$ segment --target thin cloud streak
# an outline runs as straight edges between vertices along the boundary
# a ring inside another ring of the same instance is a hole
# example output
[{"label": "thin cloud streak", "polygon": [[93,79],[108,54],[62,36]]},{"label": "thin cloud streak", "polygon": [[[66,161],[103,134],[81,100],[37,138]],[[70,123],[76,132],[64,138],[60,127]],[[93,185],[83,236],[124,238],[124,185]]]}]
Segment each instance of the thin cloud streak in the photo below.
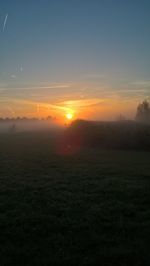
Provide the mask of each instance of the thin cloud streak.
[{"label": "thin cloud streak", "polygon": [[86,107],[95,105],[100,104],[104,102],[105,101],[97,98],[93,98],[91,99],[75,100],[65,101],[59,104],[72,107]]},{"label": "thin cloud streak", "polygon": [[[24,86],[18,87],[6,87],[6,85],[4,89],[7,90],[33,90],[48,89],[57,89],[57,88],[59,89],[63,88],[61,89],[66,88],[70,88],[70,85],[52,85],[48,86],[28,86],[22,87]],[[15,75],[11,75],[11,78],[15,78],[16,77]]]},{"label": "thin cloud streak", "polygon": [[5,98],[5,100],[4,98],[5,102],[10,102],[10,100],[12,104],[12,102],[14,103],[24,105],[29,105],[37,107],[37,105],[41,105],[39,106],[43,107],[56,110],[64,111],[66,112],[71,111],[71,108],[67,107],[54,104],[52,104],[45,102],[38,102],[27,100],[18,99],[14,98]]},{"label": "thin cloud streak", "polygon": [[8,14],[6,14],[3,25],[3,31],[4,33],[7,22],[8,18]]},{"label": "thin cloud streak", "polygon": [[135,81],[129,84],[131,85],[138,86],[142,86],[147,87],[148,86],[149,88],[150,84],[150,80],[143,80],[139,81]]}]

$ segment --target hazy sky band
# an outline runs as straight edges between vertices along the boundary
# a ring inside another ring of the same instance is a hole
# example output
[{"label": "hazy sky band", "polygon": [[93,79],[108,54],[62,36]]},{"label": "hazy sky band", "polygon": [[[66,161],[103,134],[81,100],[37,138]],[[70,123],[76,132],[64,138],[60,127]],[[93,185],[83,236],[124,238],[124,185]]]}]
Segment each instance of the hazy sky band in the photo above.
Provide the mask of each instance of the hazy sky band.
[{"label": "hazy sky band", "polygon": [[[46,0],[42,1],[6,1],[2,0],[0,4],[1,15],[0,20],[1,29],[0,34],[1,49],[0,50],[0,96],[2,100],[6,97],[10,99],[9,105],[11,105],[11,98],[30,101],[39,101],[44,102],[47,97],[48,104],[57,104],[57,102],[63,102],[75,100],[82,100],[84,106],[84,101],[97,98],[101,100],[103,98],[120,97],[134,101],[149,97],[150,88],[149,84],[150,70],[150,55],[149,51],[150,43],[150,36],[149,32],[150,22],[150,1],[103,1],[95,0],[91,1],[77,0],[50,1]],[[3,116],[6,113],[4,104],[0,112]]]}]

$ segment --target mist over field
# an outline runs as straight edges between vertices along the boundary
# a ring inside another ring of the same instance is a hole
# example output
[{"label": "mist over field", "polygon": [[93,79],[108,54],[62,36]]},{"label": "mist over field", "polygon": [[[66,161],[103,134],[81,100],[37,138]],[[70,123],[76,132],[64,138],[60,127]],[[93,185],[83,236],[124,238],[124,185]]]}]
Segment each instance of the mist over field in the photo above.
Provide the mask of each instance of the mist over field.
[{"label": "mist over field", "polygon": [[62,129],[62,126],[57,123],[58,122],[52,121],[41,121],[37,119],[34,120],[30,119],[19,121],[11,119],[7,120],[9,121],[5,120],[2,122],[0,122],[0,133],[11,133],[13,130],[16,134],[16,132],[36,131],[41,131],[48,130],[52,131],[54,130],[58,130]]}]

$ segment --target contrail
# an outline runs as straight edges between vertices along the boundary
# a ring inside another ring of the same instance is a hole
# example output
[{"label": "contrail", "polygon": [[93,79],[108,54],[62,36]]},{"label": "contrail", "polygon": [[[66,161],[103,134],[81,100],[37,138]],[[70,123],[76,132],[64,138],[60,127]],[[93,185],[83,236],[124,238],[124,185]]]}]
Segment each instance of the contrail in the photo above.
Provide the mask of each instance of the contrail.
[{"label": "contrail", "polygon": [[3,28],[3,32],[4,32],[6,25],[8,17],[8,14],[6,14],[4,21]]}]

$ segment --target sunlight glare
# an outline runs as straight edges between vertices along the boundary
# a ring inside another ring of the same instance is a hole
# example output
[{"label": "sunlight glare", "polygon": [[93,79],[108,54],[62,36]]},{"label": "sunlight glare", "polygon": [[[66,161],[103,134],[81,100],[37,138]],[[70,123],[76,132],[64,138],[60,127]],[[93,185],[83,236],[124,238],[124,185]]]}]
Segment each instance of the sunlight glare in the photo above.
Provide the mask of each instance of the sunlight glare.
[{"label": "sunlight glare", "polygon": [[66,117],[68,120],[72,120],[73,118],[73,114],[72,113],[68,113],[67,112]]}]

